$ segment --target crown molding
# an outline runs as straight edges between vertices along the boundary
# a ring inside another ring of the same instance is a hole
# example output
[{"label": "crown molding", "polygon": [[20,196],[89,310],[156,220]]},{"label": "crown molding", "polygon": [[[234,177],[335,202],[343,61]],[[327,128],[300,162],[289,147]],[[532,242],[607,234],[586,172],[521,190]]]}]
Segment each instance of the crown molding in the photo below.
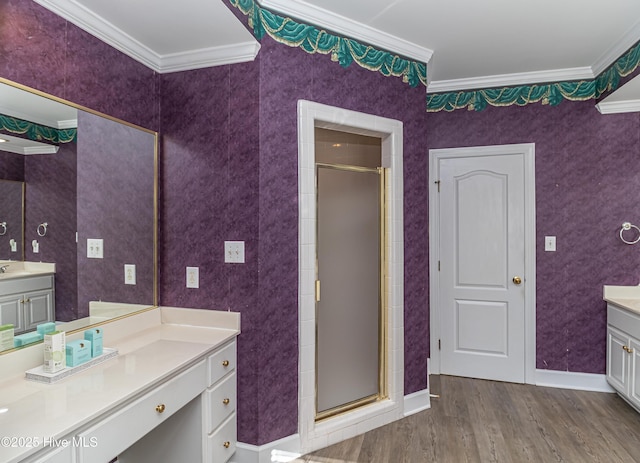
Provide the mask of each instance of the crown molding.
[{"label": "crown molding", "polygon": [[591,67],[593,71],[594,76],[597,76],[603,72],[614,63],[639,41],[640,35],[640,21],[638,21],[622,38],[610,48],[600,57],[596,61]]},{"label": "crown molding", "polygon": [[413,59],[426,64],[430,61],[434,50],[419,46],[408,41],[380,31],[361,23],[352,20],[302,1],[293,2],[289,0],[261,0],[257,2],[264,8],[278,12],[319,27],[325,28],[331,31],[363,42],[397,54],[404,57]]},{"label": "crown molding", "polygon": [[26,155],[45,154],[56,154],[60,148],[58,146],[48,145],[49,146],[29,147],[24,147],[21,153],[17,153],[20,154]]},{"label": "crown molding", "polygon": [[594,79],[595,75],[592,71],[591,67],[567,68],[566,69],[497,75],[471,78],[431,81],[427,88],[427,93],[442,93],[468,90],[507,87],[525,85],[554,82],[561,82]]},{"label": "crown molding", "polygon": [[166,73],[190,70],[208,67],[253,61],[257,55],[260,49],[260,44],[256,41],[251,41],[242,43],[172,54],[161,56],[157,72],[162,73]]},{"label": "crown molding", "polygon": [[98,16],[88,9],[72,0],[33,0],[37,3],[70,22],[97,38],[153,70],[158,70],[160,62],[160,57],[148,48],[115,26]]},{"label": "crown molding", "polygon": [[254,60],[260,45],[249,42],[233,45],[166,55],[159,55],[132,37],[86,8],[72,0],[33,0],[50,11],[67,20],[102,41],[156,72],[163,73],[182,71],[217,65],[231,64]]},{"label": "crown molding", "polygon": [[640,100],[627,100],[629,101],[608,102],[602,101],[595,106],[601,114],[614,114],[634,112],[640,112]]},{"label": "crown molding", "polygon": [[0,104],[0,114],[1,114],[37,124],[57,129],[64,129],[77,128],[77,119],[61,120],[45,117],[44,115],[31,112],[24,112],[11,107],[6,107]]}]

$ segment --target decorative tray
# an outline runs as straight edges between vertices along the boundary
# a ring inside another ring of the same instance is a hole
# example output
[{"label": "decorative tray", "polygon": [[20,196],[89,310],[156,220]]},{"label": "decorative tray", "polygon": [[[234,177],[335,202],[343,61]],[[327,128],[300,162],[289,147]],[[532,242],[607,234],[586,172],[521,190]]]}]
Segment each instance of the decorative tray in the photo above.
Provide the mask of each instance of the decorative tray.
[{"label": "decorative tray", "polygon": [[55,373],[45,373],[43,365],[42,365],[26,371],[25,374],[26,379],[37,382],[49,384],[54,383],[67,377],[85,370],[90,367],[115,357],[118,355],[118,350],[111,348],[103,348],[103,354],[75,367],[67,367]]}]

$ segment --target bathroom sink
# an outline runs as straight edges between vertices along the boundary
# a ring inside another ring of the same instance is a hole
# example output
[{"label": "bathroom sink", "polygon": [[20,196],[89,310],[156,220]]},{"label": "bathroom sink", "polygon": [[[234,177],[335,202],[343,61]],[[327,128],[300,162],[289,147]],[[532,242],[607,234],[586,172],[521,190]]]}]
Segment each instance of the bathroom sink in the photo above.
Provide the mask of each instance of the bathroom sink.
[{"label": "bathroom sink", "polygon": [[5,279],[18,278],[32,275],[32,272],[31,272],[24,270],[16,270],[14,271],[8,270],[4,273],[0,273],[0,279]]},{"label": "bathroom sink", "polygon": [[7,266],[5,273],[0,273],[0,280],[4,280],[17,278],[21,278],[55,273],[55,264],[38,262],[18,261],[5,261],[0,261],[0,266]]}]

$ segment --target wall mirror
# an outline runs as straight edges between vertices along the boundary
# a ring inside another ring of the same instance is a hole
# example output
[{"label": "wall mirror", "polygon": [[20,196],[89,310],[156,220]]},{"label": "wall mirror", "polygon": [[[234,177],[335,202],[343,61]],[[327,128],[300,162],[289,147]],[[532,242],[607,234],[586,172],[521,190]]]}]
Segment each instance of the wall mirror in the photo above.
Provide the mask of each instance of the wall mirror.
[{"label": "wall mirror", "polygon": [[[55,320],[64,330],[69,332],[157,305],[157,133],[0,78],[0,138],[7,141],[0,143],[0,223],[6,222],[7,233],[2,235],[4,228],[0,225],[0,264],[10,260],[7,274],[0,275],[6,292],[13,261],[15,268],[26,267],[32,263],[54,263]],[[2,217],[10,212],[18,218],[9,220]],[[1,193],[11,186],[17,191],[10,194]],[[15,234],[19,228],[20,219],[23,231],[21,235]]]}]

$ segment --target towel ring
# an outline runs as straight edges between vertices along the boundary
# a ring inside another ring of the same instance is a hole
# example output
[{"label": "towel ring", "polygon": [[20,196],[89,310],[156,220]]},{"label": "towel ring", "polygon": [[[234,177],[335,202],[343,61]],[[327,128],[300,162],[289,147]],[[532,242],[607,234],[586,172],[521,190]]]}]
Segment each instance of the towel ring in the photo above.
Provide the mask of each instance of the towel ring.
[{"label": "towel ring", "polygon": [[6,222],[0,222],[0,236],[2,236],[6,234],[7,232],[7,227]]},{"label": "towel ring", "polygon": [[38,225],[37,230],[37,234],[42,237],[46,235],[48,223],[45,222]]},{"label": "towel ring", "polygon": [[[620,235],[621,240],[625,243],[629,245],[637,244],[640,240],[640,228],[628,222],[624,222],[621,229],[619,233]],[[636,239],[632,241],[625,239],[623,235],[624,231],[627,231],[632,229],[635,229],[638,233],[638,235]]]}]

